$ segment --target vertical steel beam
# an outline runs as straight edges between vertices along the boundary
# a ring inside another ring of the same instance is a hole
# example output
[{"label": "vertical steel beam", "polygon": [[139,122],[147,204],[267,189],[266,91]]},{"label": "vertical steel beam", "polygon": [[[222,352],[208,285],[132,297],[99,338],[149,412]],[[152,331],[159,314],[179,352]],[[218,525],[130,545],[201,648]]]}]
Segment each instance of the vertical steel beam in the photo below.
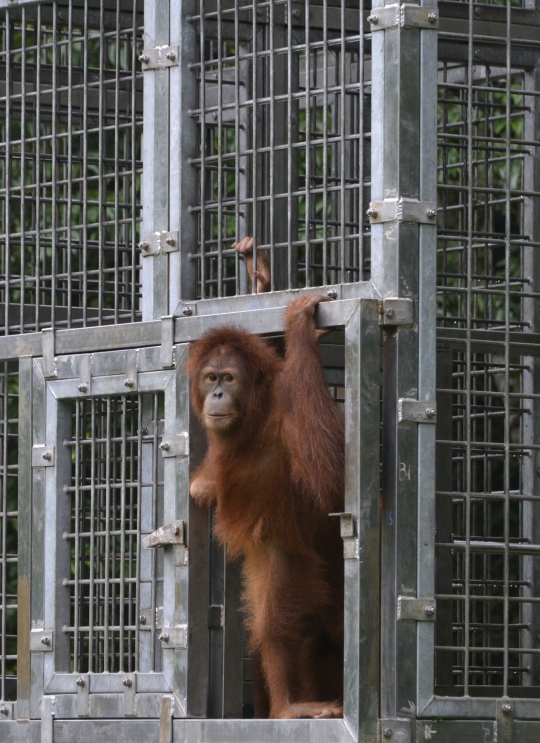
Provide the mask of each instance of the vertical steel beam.
[{"label": "vertical steel beam", "polygon": [[[141,237],[157,231],[169,230],[169,79],[170,71],[166,69],[147,70],[144,74],[144,88],[143,99],[144,121],[142,144],[143,173],[141,182],[142,216]],[[168,254],[160,254],[142,259],[142,320],[148,321],[168,315]],[[169,44],[169,0],[145,0],[144,15],[145,22],[144,41],[144,48],[148,49]]]},{"label": "vertical steel beam", "polygon": [[358,555],[345,558],[345,620],[344,717],[348,727],[358,741],[373,743],[377,740],[377,718],[379,714],[379,548],[380,514],[379,509],[380,487],[379,463],[380,441],[377,434],[380,418],[380,332],[377,301],[362,300],[346,325],[345,369],[346,404],[345,409],[346,441],[346,465],[345,510],[353,516],[358,542]]},{"label": "vertical steel beam", "polygon": [[[410,297],[418,303],[417,324],[412,327],[385,330],[383,341],[383,431],[381,597],[381,652],[382,656],[381,699],[381,717],[392,718],[415,714],[416,704],[418,638],[423,649],[431,641],[431,654],[422,655],[422,676],[432,685],[433,628],[417,627],[415,622],[396,622],[397,595],[422,596],[433,593],[434,462],[434,426],[409,422],[398,423],[397,404],[400,397],[435,400],[435,226],[396,221],[372,225],[372,279],[383,296]],[[404,198],[435,202],[436,130],[436,81],[437,59],[436,34],[433,30],[398,25],[373,33],[372,50],[373,89],[372,140],[372,201]],[[426,0],[422,5],[433,6],[433,0]],[[422,551],[416,555],[420,538]]]}]

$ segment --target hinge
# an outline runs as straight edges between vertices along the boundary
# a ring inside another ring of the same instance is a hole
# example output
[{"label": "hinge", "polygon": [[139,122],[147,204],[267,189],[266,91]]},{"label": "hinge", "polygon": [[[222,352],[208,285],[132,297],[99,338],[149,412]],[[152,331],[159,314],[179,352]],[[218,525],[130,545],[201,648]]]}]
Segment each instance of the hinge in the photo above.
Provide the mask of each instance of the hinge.
[{"label": "hinge", "polygon": [[434,598],[421,599],[404,596],[398,596],[397,605],[397,617],[398,621],[435,621],[436,615],[436,602]]},{"label": "hinge", "polygon": [[349,560],[358,560],[360,550],[359,545],[359,541],[357,537],[356,521],[354,516],[350,513],[343,512],[345,513],[332,513],[328,515],[332,517],[339,516],[340,518],[340,533],[343,540],[344,550],[344,559]]},{"label": "hinge", "polygon": [[377,721],[378,736],[377,737],[378,743],[413,743],[412,731],[413,727],[413,723],[412,719],[404,718],[382,718]]},{"label": "hinge", "polygon": [[187,649],[188,641],[188,628],[187,624],[170,627],[163,627],[158,637],[161,642],[162,648],[176,649],[178,648],[183,649]]},{"label": "hinge", "polygon": [[138,244],[140,250],[143,257],[165,253],[175,252],[179,250],[179,233],[176,231],[160,231],[144,236]]},{"label": "hinge", "polygon": [[420,401],[408,398],[398,398],[398,422],[432,423],[436,423],[436,403],[432,401]]},{"label": "hinge", "polygon": [[498,699],[496,702],[496,739],[497,743],[514,743],[514,705],[511,699]]},{"label": "hinge", "polygon": [[57,375],[57,361],[55,357],[55,332],[53,328],[46,328],[42,330],[42,344],[43,366],[43,375],[46,379],[55,378]]},{"label": "hinge", "polygon": [[379,324],[391,326],[405,326],[414,324],[414,304],[412,299],[404,298],[387,298],[379,302]]},{"label": "hinge", "polygon": [[88,674],[82,674],[77,676],[75,682],[77,689],[77,715],[80,717],[86,717],[90,715],[90,706],[89,702],[90,698],[90,678]]},{"label": "hinge", "polygon": [[126,352],[126,361],[124,385],[130,392],[134,392],[138,390],[139,353],[137,350],[131,350]]},{"label": "hinge", "polygon": [[164,435],[159,446],[162,452],[163,458],[176,457],[187,457],[189,454],[189,435],[187,432],[184,432],[173,435]]},{"label": "hinge", "polygon": [[41,629],[39,630],[32,630],[30,633],[30,652],[48,652],[53,650],[54,646],[54,631]]},{"label": "hinge", "polygon": [[84,354],[79,357],[79,377],[78,390],[81,395],[86,396],[91,395],[91,369],[92,355],[88,354]]},{"label": "hinge", "polygon": [[395,221],[401,222],[431,224],[436,225],[437,207],[436,202],[421,202],[414,199],[401,198],[397,199],[387,199],[377,202],[371,202],[369,207],[366,212],[372,224],[391,222]]},{"label": "hinge", "polygon": [[397,4],[373,9],[367,19],[370,24],[372,32],[398,27],[411,28],[420,28],[437,30],[439,26],[439,13],[437,8],[426,6],[421,6],[414,4]]},{"label": "hinge", "polygon": [[139,61],[141,62],[143,71],[155,70],[159,70],[179,65],[178,46],[168,46],[164,45],[152,48],[144,49],[139,56]]},{"label": "hinge", "polygon": [[161,319],[161,364],[163,368],[172,368],[175,366],[174,339],[174,320],[173,316],[163,316]]},{"label": "hinge", "polygon": [[148,549],[173,545],[185,545],[185,533],[183,520],[178,520],[158,528],[154,532],[143,539],[143,547]]},{"label": "hinge", "polygon": [[55,466],[55,445],[48,446],[40,445],[32,447],[32,467],[50,467]]}]

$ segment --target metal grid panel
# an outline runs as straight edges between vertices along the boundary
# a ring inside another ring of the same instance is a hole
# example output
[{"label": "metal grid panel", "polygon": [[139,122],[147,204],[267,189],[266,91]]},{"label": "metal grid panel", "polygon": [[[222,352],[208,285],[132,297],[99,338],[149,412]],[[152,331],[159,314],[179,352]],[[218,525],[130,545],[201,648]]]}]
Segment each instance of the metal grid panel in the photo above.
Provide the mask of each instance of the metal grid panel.
[{"label": "metal grid panel", "polygon": [[16,639],[17,613],[17,543],[18,539],[17,506],[17,473],[18,387],[17,364],[1,363],[0,368],[0,700],[11,700],[15,698],[16,665],[17,657]]},{"label": "metal grid panel", "polygon": [[2,9],[0,16],[0,176],[0,299],[3,304],[1,322],[4,334],[35,331],[45,326],[66,327],[138,320],[140,290],[136,249],[139,217],[140,141],[142,122],[142,79],[136,51],[141,47],[142,15],[137,13],[137,2],[127,4],[118,0],[105,11],[103,3],[93,5],[87,1]]},{"label": "metal grid panel", "polygon": [[238,256],[232,247],[236,239],[249,234],[257,235],[260,250],[265,250],[272,267],[271,290],[360,281],[369,277],[369,226],[365,213],[369,200],[369,60],[365,57],[363,12],[354,1],[294,3],[288,0],[218,3],[200,0],[198,14],[191,19],[199,28],[199,60],[193,67],[199,78],[199,107],[191,112],[199,124],[199,156],[191,162],[198,170],[198,193],[193,195],[192,211],[198,215],[198,243],[192,257],[198,267],[197,296],[203,298],[234,295],[248,291],[245,273],[240,270]]},{"label": "metal grid panel", "polygon": [[[158,524],[158,507],[163,488],[163,474],[158,443],[158,425],[144,427],[141,423],[143,396],[122,396],[73,401],[73,438],[65,444],[72,448],[72,485],[65,489],[71,494],[71,532],[64,535],[71,547],[70,574],[63,581],[69,588],[71,600],[70,625],[63,629],[70,635],[70,671],[79,673],[132,672],[141,670],[139,661],[140,631],[146,629],[139,619],[142,603],[149,609],[149,617],[155,617],[158,606],[162,601],[163,568],[161,551],[152,550],[147,559],[153,564],[142,568],[139,547],[143,530],[141,510],[143,500],[150,509],[152,524]],[[163,394],[144,395],[144,407],[154,422],[163,417]],[[150,668],[156,670],[156,653],[155,623],[149,622],[148,630],[152,633]],[[144,467],[140,455],[143,445],[149,445],[153,454]],[[146,490],[146,496],[141,497],[141,490]],[[141,589],[146,594],[141,602]]]},{"label": "metal grid panel", "polygon": [[[437,486],[437,580],[436,689],[440,695],[540,697],[539,633],[540,537],[538,530],[538,365],[536,342],[524,351],[522,342],[536,341],[540,292],[538,284],[538,224],[534,209],[540,194],[536,170],[538,77],[527,65],[537,63],[538,42],[519,39],[512,23],[519,22],[509,3],[504,9],[468,8],[468,28],[466,33],[440,33],[443,60],[439,66],[439,161],[438,323],[440,347],[450,349],[438,355],[439,439]],[[492,27],[478,26],[478,17],[493,21]]]}]

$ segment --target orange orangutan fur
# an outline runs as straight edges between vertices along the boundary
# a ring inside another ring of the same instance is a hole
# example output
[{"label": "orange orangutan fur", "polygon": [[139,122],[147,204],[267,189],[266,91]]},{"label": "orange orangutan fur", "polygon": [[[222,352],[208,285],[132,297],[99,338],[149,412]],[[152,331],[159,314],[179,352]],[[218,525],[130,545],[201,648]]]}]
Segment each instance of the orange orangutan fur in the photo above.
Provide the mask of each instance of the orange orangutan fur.
[{"label": "orange orangutan fur", "polygon": [[269,343],[238,328],[225,327],[212,330],[192,345],[188,366],[191,377],[191,398],[195,412],[202,418],[204,399],[198,380],[201,370],[213,354],[221,354],[241,367],[244,382],[241,393],[242,423],[231,436],[222,437],[207,429],[209,447],[205,459],[193,476],[192,494],[201,505],[215,507],[215,537],[226,545],[228,557],[243,556],[244,604],[251,649],[260,659],[262,682],[256,706],[257,716],[286,717],[341,717],[343,632],[343,550],[339,532],[339,519],[327,515],[343,510],[344,486],[344,425],[341,412],[330,394],[323,375],[313,314],[320,298],[303,297],[288,305],[285,318],[285,359],[281,358]]}]

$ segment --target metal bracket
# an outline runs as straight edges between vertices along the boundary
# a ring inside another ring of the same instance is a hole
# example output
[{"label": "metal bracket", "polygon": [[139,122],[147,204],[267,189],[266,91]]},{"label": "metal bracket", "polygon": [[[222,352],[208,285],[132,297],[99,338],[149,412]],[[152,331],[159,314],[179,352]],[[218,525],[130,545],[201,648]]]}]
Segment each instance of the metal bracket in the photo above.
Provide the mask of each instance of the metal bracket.
[{"label": "metal bracket", "polygon": [[55,466],[55,446],[48,446],[41,445],[32,447],[32,467],[51,467]]},{"label": "metal bracket", "polygon": [[124,688],[123,701],[124,716],[129,717],[133,717],[137,715],[136,694],[136,683],[137,675],[133,673],[124,675],[122,683]]},{"label": "metal bracket", "polygon": [[379,302],[379,324],[391,326],[405,326],[414,324],[414,304],[412,299],[402,298],[387,298]]},{"label": "metal bracket", "polygon": [[49,652],[53,650],[54,646],[54,631],[41,629],[39,630],[32,630],[30,633],[30,652]]},{"label": "metal bracket", "polygon": [[208,629],[222,629],[224,626],[224,615],[225,609],[224,605],[219,604],[219,605],[209,605],[208,622]]},{"label": "metal bracket", "polygon": [[421,202],[417,200],[400,197],[399,199],[388,199],[378,202],[371,202],[369,207],[366,212],[372,224],[384,223],[393,221],[423,224],[429,224],[436,225],[437,207],[436,202]]},{"label": "metal bracket", "polygon": [[154,532],[143,539],[143,548],[148,549],[173,545],[185,545],[185,532],[183,520],[178,520],[158,528]]},{"label": "metal bracket", "polygon": [[412,719],[404,718],[383,718],[377,720],[377,739],[378,743],[412,743],[413,739],[412,732]]},{"label": "metal bracket", "polygon": [[429,621],[434,622],[436,617],[436,600],[432,598],[422,599],[414,598],[406,596],[398,596],[397,605],[397,617],[398,621]]},{"label": "metal bracket", "polygon": [[178,457],[185,457],[189,456],[189,435],[186,431],[175,435],[164,435],[160,444],[159,447],[161,449],[163,458]]},{"label": "metal bracket", "polygon": [[154,233],[144,236],[138,244],[140,250],[143,257],[179,251],[179,235],[178,231],[159,231]]},{"label": "metal bracket", "polygon": [[42,329],[42,343],[43,365],[43,374],[46,379],[55,378],[57,375],[57,360],[55,357],[55,342],[54,329],[50,328]]},{"label": "metal bracket", "polygon": [[372,32],[398,27],[411,28],[419,28],[437,30],[439,27],[439,13],[437,8],[431,7],[424,7],[414,4],[396,4],[378,8],[373,8],[367,20],[370,24]]},{"label": "metal bracket", "polygon": [[360,550],[359,545],[359,541],[357,537],[356,521],[354,516],[350,513],[345,512],[343,513],[332,513],[328,515],[332,517],[336,516],[340,517],[340,533],[343,540],[344,550],[344,559],[349,560],[358,560]]},{"label": "metal bracket", "polygon": [[497,743],[514,743],[514,704],[512,700],[508,699],[498,699],[496,702],[496,737]]},{"label": "metal bracket", "polygon": [[173,316],[181,316],[188,317],[193,316],[197,314],[197,302],[195,301],[190,303],[180,302],[176,308]]},{"label": "metal bracket", "polygon": [[158,638],[161,642],[162,648],[176,649],[178,648],[183,649],[187,649],[188,641],[188,627],[186,623],[182,625],[178,625],[174,627],[163,627],[161,632]]},{"label": "metal bracket", "polygon": [[163,368],[172,368],[175,366],[174,339],[174,320],[173,316],[165,316],[161,318],[161,363]]},{"label": "metal bracket", "polygon": [[79,378],[78,391],[83,396],[87,396],[91,394],[91,366],[92,356],[89,354],[82,354],[79,359]]},{"label": "metal bracket", "polygon": [[175,704],[174,695],[162,697],[160,716],[159,739],[159,743],[172,743],[173,737],[173,726],[172,722],[173,718]]},{"label": "metal bracket", "polygon": [[436,402],[428,401],[419,401],[414,399],[404,398],[398,398],[398,422],[430,423],[432,424],[436,423]]},{"label": "metal bracket", "polygon": [[90,697],[90,678],[88,674],[82,674],[76,677],[75,683],[77,687],[77,715],[80,717],[86,717],[90,715],[90,707],[89,703]]},{"label": "metal bracket", "polygon": [[143,71],[156,70],[160,70],[179,65],[179,50],[178,46],[168,46],[164,45],[152,48],[144,49],[139,56],[139,61],[141,62]]},{"label": "metal bracket", "polygon": [[124,385],[130,392],[134,392],[138,390],[139,353],[137,350],[131,350],[126,352],[126,375],[124,381]]}]

